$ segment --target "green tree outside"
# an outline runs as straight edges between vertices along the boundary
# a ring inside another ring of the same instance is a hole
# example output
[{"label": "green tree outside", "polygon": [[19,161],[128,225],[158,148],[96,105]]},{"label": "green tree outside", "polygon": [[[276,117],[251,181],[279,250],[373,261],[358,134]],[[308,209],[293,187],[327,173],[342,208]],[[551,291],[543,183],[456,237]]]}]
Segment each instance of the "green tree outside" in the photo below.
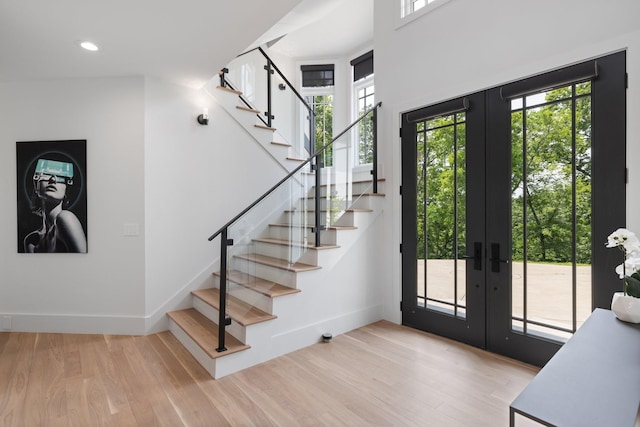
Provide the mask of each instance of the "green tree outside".
[{"label": "green tree outside", "polygon": [[[526,260],[537,262],[570,263],[574,261],[573,237],[575,228],[575,262],[586,264],[591,263],[591,118],[590,83],[575,84],[576,98],[572,98],[572,86],[546,92],[536,108],[514,110],[512,115],[512,260],[524,261],[526,241]],[[464,113],[427,120],[417,124],[417,223],[419,259],[453,259],[466,253],[465,240],[466,198],[465,174],[466,166]],[[526,127],[526,149],[523,153],[525,140],[524,128]],[[575,220],[571,207],[575,206]],[[454,232],[459,238],[454,243]],[[575,126],[575,148],[573,140]]]}]

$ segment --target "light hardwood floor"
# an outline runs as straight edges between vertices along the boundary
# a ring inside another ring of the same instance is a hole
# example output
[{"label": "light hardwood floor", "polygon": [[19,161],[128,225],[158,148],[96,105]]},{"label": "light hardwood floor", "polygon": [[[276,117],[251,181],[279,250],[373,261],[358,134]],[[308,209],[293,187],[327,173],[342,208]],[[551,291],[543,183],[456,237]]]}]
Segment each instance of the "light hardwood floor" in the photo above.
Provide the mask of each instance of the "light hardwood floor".
[{"label": "light hardwood floor", "polygon": [[[0,426],[372,426],[481,426],[496,427],[508,425],[508,405],[537,373],[536,368],[435,336],[382,321],[336,337],[329,343],[320,343],[214,381],[168,332],[144,337],[101,335],[0,333]],[[528,420],[517,418],[517,427],[531,425]]]}]

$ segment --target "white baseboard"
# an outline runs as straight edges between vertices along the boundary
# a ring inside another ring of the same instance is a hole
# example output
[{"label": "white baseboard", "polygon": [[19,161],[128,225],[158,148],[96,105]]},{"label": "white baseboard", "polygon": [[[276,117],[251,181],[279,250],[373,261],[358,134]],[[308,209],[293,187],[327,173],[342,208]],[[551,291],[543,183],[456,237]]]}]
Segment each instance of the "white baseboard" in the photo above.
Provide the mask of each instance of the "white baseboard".
[{"label": "white baseboard", "polygon": [[384,306],[380,304],[355,311],[331,318],[325,319],[305,326],[280,333],[272,337],[272,349],[277,349],[270,357],[276,357],[322,341],[322,334],[327,333],[331,333],[334,337],[336,336],[383,319],[383,310]]},{"label": "white baseboard", "polygon": [[88,315],[78,314],[71,315],[49,314],[11,313],[0,313],[0,332],[26,332],[59,333],[96,334],[131,335],[145,335],[145,319],[141,316]]}]

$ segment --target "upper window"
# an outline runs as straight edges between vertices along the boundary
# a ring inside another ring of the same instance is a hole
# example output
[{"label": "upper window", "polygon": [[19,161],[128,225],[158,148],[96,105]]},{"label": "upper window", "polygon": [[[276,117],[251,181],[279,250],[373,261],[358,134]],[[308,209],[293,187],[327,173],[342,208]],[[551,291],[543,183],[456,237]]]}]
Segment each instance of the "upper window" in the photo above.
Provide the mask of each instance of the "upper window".
[{"label": "upper window", "polygon": [[397,0],[400,4],[400,13],[396,17],[396,27],[401,26],[433,10],[449,1],[450,0]]},{"label": "upper window", "polygon": [[374,73],[374,69],[373,50],[372,50],[350,61],[353,68],[353,82],[366,78]]},{"label": "upper window", "polygon": [[[370,51],[352,60],[350,63],[353,69],[353,83],[354,117],[358,117],[374,106],[374,68],[373,51]],[[371,116],[360,122],[359,126],[355,129],[357,143],[354,147],[354,158],[357,164],[370,164],[373,159],[373,136]]]},{"label": "upper window", "polygon": [[334,64],[323,64],[319,65],[301,65],[302,79],[302,87],[326,87],[334,85]]},{"label": "upper window", "polygon": [[436,0],[403,0],[402,17],[404,17],[422,8],[427,4],[434,2]]}]

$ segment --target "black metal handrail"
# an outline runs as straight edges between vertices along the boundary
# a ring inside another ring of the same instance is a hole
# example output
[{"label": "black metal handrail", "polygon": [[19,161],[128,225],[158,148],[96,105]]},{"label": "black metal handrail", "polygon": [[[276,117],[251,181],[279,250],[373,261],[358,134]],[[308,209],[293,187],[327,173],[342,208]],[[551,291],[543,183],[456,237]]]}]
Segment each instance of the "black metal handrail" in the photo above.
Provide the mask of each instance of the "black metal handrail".
[{"label": "black metal handrail", "polygon": [[237,56],[240,57],[257,50],[271,63],[274,69],[284,81],[297,97],[310,112],[313,113],[313,110],[290,82],[264,50],[260,47],[257,47],[241,54]]},{"label": "black metal handrail", "polygon": [[[314,142],[315,114],[313,109],[295,88],[265,51],[260,47],[256,47],[237,56],[240,57],[246,55],[255,51],[259,51],[267,61],[267,65],[264,67],[267,73],[267,105],[263,115],[259,114],[256,116],[267,126],[272,128],[272,121],[275,117],[272,108],[272,101],[271,78],[273,71],[277,72],[287,86],[294,94],[306,109],[309,114],[309,119],[310,123],[309,130],[310,139],[308,149],[309,154],[314,154],[315,140]],[[225,68],[220,71],[220,86],[227,87],[236,90],[230,82],[225,78],[225,74],[229,70]],[[250,102],[240,94],[241,101],[248,107],[254,109]]]},{"label": "black metal handrail", "polygon": [[315,188],[315,224],[314,228],[315,238],[315,246],[320,248],[321,242],[320,238],[321,232],[325,227],[321,223],[320,207],[321,175],[320,170],[322,166],[320,156],[340,138],[370,114],[372,114],[373,128],[373,158],[372,173],[374,181],[372,193],[377,194],[377,133],[375,129],[377,124],[377,109],[383,104],[379,102],[364,113],[329,142],[322,147],[253,202],[208,238],[209,242],[221,234],[220,275],[220,291],[218,329],[218,347],[216,351],[221,352],[226,351],[225,342],[225,328],[231,321],[226,315],[228,247],[234,244],[233,240],[228,239],[228,229],[283,184],[292,178],[298,172],[307,165],[311,165],[315,172],[316,183]]},{"label": "black metal handrail", "polygon": [[[366,111],[357,119],[330,141],[322,147],[314,154],[308,158],[257,199],[218,230],[207,239],[211,241],[221,234],[223,230],[228,228],[234,223],[248,212],[259,203],[272,193],[285,182],[295,175],[299,171],[304,167],[309,164],[317,157],[325,151],[337,140],[361,121],[369,114],[376,111],[383,103],[379,102]],[[377,145],[375,142],[376,135],[374,132],[374,158]],[[373,170],[376,170],[375,176],[377,173],[377,165],[375,161],[373,164]],[[373,192],[377,194],[377,190]]]}]

